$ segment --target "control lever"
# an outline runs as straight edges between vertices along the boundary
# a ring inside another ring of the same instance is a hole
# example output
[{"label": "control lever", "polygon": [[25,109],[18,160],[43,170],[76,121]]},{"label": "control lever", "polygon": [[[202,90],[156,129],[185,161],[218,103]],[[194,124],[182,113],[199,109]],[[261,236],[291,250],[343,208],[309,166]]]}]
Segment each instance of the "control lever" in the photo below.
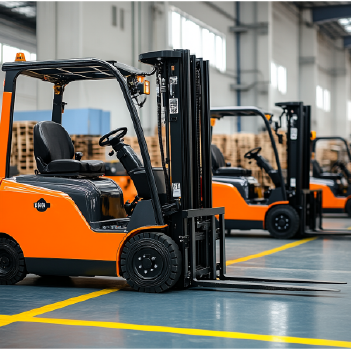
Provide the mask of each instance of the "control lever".
[{"label": "control lever", "polygon": [[136,196],[132,202],[131,204],[128,199],[124,206],[126,211],[129,216],[131,216],[137,203],[139,200],[140,199],[139,196]]},{"label": "control lever", "polygon": [[83,153],[81,152],[75,152],[75,160],[80,161],[83,155]]}]

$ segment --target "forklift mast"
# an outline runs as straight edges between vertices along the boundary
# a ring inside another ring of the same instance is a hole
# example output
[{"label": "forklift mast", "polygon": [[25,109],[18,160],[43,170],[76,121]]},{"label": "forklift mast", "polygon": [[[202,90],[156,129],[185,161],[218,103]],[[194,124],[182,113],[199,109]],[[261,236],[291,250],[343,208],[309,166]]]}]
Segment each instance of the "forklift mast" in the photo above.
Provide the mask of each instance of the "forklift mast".
[{"label": "forklift mast", "polygon": [[[224,208],[212,209],[212,178],[210,150],[209,77],[209,62],[190,54],[189,50],[168,50],[141,54],[138,59],[144,63],[153,65],[156,69],[158,116],[158,129],[162,161],[169,204],[165,206],[176,206],[180,210],[167,217],[170,235],[183,249],[185,264],[184,269],[185,286],[190,285],[190,280],[205,277],[212,279],[216,279],[216,272],[219,267],[225,274],[224,239]],[[216,222],[215,215],[219,215],[220,223],[223,233],[220,265],[216,268]],[[163,157],[162,132],[162,125],[165,126],[165,154]]]}]

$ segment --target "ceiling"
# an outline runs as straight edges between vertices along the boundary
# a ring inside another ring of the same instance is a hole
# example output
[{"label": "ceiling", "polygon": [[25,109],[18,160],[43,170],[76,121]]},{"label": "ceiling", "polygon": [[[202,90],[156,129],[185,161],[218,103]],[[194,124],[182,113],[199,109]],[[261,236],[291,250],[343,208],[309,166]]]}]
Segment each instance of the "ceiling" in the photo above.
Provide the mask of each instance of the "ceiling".
[{"label": "ceiling", "polygon": [[[345,30],[343,26],[336,20],[329,20],[317,24],[322,32],[334,39],[351,35],[351,33]],[[300,2],[294,2],[295,6],[302,9],[305,8],[309,8],[313,10],[314,8],[329,7],[329,8],[334,7],[338,5],[345,5],[343,6],[351,5],[351,1],[304,1]],[[348,15],[344,17],[349,17]]]},{"label": "ceiling", "polygon": [[36,1],[0,1],[0,19],[2,19],[14,22],[19,25],[28,29],[36,31]]},{"label": "ceiling", "polygon": [[[16,22],[17,24],[32,30],[36,31],[36,1],[0,1],[0,19],[3,19]],[[329,20],[317,24],[322,32],[334,39],[351,35],[351,31],[346,31],[344,27],[336,20]],[[336,5],[351,5],[351,1],[296,1],[292,3],[297,7],[302,9],[305,8],[311,8],[311,9],[323,7],[332,7]],[[351,16],[344,16],[347,17],[351,17]]]}]

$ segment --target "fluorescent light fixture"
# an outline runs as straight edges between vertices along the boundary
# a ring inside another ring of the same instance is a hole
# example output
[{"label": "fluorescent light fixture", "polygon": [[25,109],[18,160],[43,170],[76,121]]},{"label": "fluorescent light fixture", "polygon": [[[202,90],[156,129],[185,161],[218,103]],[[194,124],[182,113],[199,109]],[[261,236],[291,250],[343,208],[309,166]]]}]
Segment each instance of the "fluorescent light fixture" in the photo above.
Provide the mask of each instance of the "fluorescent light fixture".
[{"label": "fluorescent light fixture", "polygon": [[349,24],[349,19],[347,18],[343,18],[338,20],[339,24],[344,26]]}]

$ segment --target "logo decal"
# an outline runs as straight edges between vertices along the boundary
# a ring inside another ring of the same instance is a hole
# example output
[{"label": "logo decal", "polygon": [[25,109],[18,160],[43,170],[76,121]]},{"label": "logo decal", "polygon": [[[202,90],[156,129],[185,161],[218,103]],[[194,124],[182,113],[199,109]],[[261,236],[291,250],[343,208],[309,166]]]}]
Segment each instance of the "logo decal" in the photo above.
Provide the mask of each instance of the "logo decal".
[{"label": "logo decal", "polygon": [[42,197],[41,199],[34,203],[34,208],[35,208],[40,212],[45,212],[49,207],[50,209],[50,203],[47,203]]}]

